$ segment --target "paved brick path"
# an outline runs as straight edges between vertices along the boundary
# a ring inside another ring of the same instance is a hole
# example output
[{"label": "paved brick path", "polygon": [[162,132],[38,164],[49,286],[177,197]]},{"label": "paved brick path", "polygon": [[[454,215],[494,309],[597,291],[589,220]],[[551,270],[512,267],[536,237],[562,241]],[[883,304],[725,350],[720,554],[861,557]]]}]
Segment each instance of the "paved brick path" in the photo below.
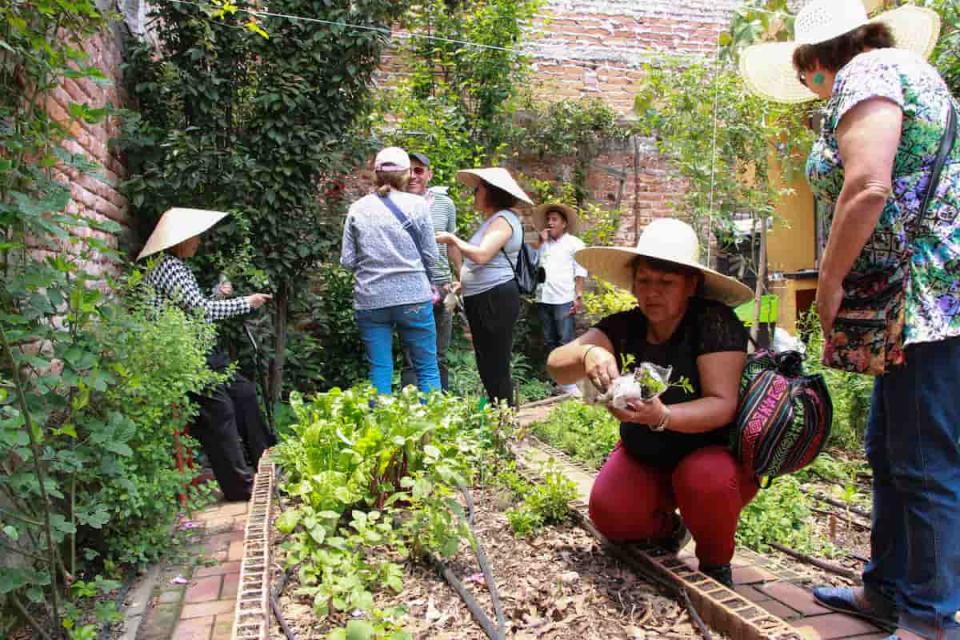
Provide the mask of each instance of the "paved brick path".
[{"label": "paved brick path", "polygon": [[[220,503],[194,515],[194,522],[198,529],[193,544],[187,551],[188,559],[163,566],[141,619],[134,615],[127,618],[125,640],[229,640],[232,632],[236,596],[244,545],[243,541],[247,510],[247,503]],[[178,584],[177,576],[187,580],[186,584]]]},{"label": "paved brick path", "polygon": [[[741,548],[733,559],[735,591],[792,626],[808,640],[853,640],[886,639],[889,635],[874,625],[855,617],[836,613],[815,604],[810,589],[816,582],[814,575],[797,563],[784,564],[772,555],[760,554]],[[577,485],[578,499],[587,504],[594,474],[565,464],[562,471]],[[534,407],[521,407],[518,416],[520,423],[526,425],[545,418],[556,404],[549,403]],[[521,444],[518,448],[524,457],[536,463],[545,462],[550,456],[539,450]],[[695,547],[692,543],[678,556],[690,568],[696,570],[698,565],[694,552]],[[705,618],[711,617],[708,612],[701,611]]]}]

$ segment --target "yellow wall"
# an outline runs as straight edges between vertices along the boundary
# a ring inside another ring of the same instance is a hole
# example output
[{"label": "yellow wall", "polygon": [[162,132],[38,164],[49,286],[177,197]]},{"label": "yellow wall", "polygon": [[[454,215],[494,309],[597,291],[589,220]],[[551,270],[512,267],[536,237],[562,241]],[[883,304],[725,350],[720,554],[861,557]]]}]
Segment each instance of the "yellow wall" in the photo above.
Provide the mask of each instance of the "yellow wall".
[{"label": "yellow wall", "polygon": [[795,192],[784,198],[777,207],[772,229],[768,234],[768,268],[770,272],[790,272],[815,268],[815,221],[813,196],[806,182],[801,175],[790,186]]},{"label": "yellow wall", "polygon": [[[790,186],[794,193],[783,198],[776,208],[775,219],[768,235],[768,268],[771,275],[777,272],[788,273],[816,268],[816,257],[815,244],[816,240],[814,202],[812,194],[804,178],[798,175]],[[796,335],[797,308],[799,301],[808,301],[816,287],[816,278],[771,280],[771,292],[779,296],[777,325]]]}]

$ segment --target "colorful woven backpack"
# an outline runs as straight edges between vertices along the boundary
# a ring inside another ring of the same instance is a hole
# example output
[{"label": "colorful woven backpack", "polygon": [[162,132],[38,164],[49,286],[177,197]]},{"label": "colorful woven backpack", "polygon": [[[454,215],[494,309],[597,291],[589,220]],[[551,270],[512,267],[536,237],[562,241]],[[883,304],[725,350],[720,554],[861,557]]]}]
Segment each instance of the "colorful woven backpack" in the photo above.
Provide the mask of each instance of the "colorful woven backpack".
[{"label": "colorful woven backpack", "polygon": [[796,471],[810,464],[822,450],[829,437],[832,424],[832,401],[822,374],[804,375],[802,365],[802,355],[794,350],[778,354],[768,351],[759,351],[750,355],[741,379],[739,404],[733,435],[732,450],[739,460],[751,470],[758,485],[765,487],[775,477]]}]

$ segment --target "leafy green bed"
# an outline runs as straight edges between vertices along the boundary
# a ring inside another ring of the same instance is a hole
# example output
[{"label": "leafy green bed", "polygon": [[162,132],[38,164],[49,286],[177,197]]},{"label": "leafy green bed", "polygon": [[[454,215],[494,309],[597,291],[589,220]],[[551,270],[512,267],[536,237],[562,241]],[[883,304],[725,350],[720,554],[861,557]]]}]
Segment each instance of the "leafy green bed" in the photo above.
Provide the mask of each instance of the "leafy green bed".
[{"label": "leafy green bed", "polygon": [[402,561],[430,556],[453,557],[464,542],[473,543],[458,496],[461,487],[472,485],[484,473],[493,472],[506,457],[510,421],[495,408],[475,409],[475,403],[434,393],[424,402],[412,388],[390,398],[378,398],[370,386],[345,391],[336,390],[306,400],[295,394],[290,398],[296,420],[289,435],[275,452],[286,477],[281,489],[296,503],[278,518],[277,529],[289,537],[283,545],[287,566],[297,570],[299,593],[313,598],[314,613],[334,626],[344,621],[343,612],[363,611],[366,615],[332,631],[330,638],[409,638],[399,624],[403,611],[377,609],[374,596],[380,588],[399,592],[403,585]]}]

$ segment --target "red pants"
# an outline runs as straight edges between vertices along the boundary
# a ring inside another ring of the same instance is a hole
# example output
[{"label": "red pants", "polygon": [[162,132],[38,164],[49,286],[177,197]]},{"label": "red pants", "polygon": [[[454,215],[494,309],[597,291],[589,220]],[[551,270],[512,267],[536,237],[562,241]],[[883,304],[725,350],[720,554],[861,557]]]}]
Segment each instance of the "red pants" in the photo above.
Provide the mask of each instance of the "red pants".
[{"label": "red pants", "polygon": [[589,509],[590,518],[599,531],[614,541],[630,541],[668,538],[672,528],[672,515],[678,507],[682,518],[696,542],[696,554],[702,566],[714,566],[730,563],[734,553],[734,537],[741,509],[756,495],[757,488],[748,471],[739,464],[729,450],[720,446],[707,447],[696,451],[683,458],[673,470],[653,468],[635,460],[618,444],[600,471],[591,491]]}]

